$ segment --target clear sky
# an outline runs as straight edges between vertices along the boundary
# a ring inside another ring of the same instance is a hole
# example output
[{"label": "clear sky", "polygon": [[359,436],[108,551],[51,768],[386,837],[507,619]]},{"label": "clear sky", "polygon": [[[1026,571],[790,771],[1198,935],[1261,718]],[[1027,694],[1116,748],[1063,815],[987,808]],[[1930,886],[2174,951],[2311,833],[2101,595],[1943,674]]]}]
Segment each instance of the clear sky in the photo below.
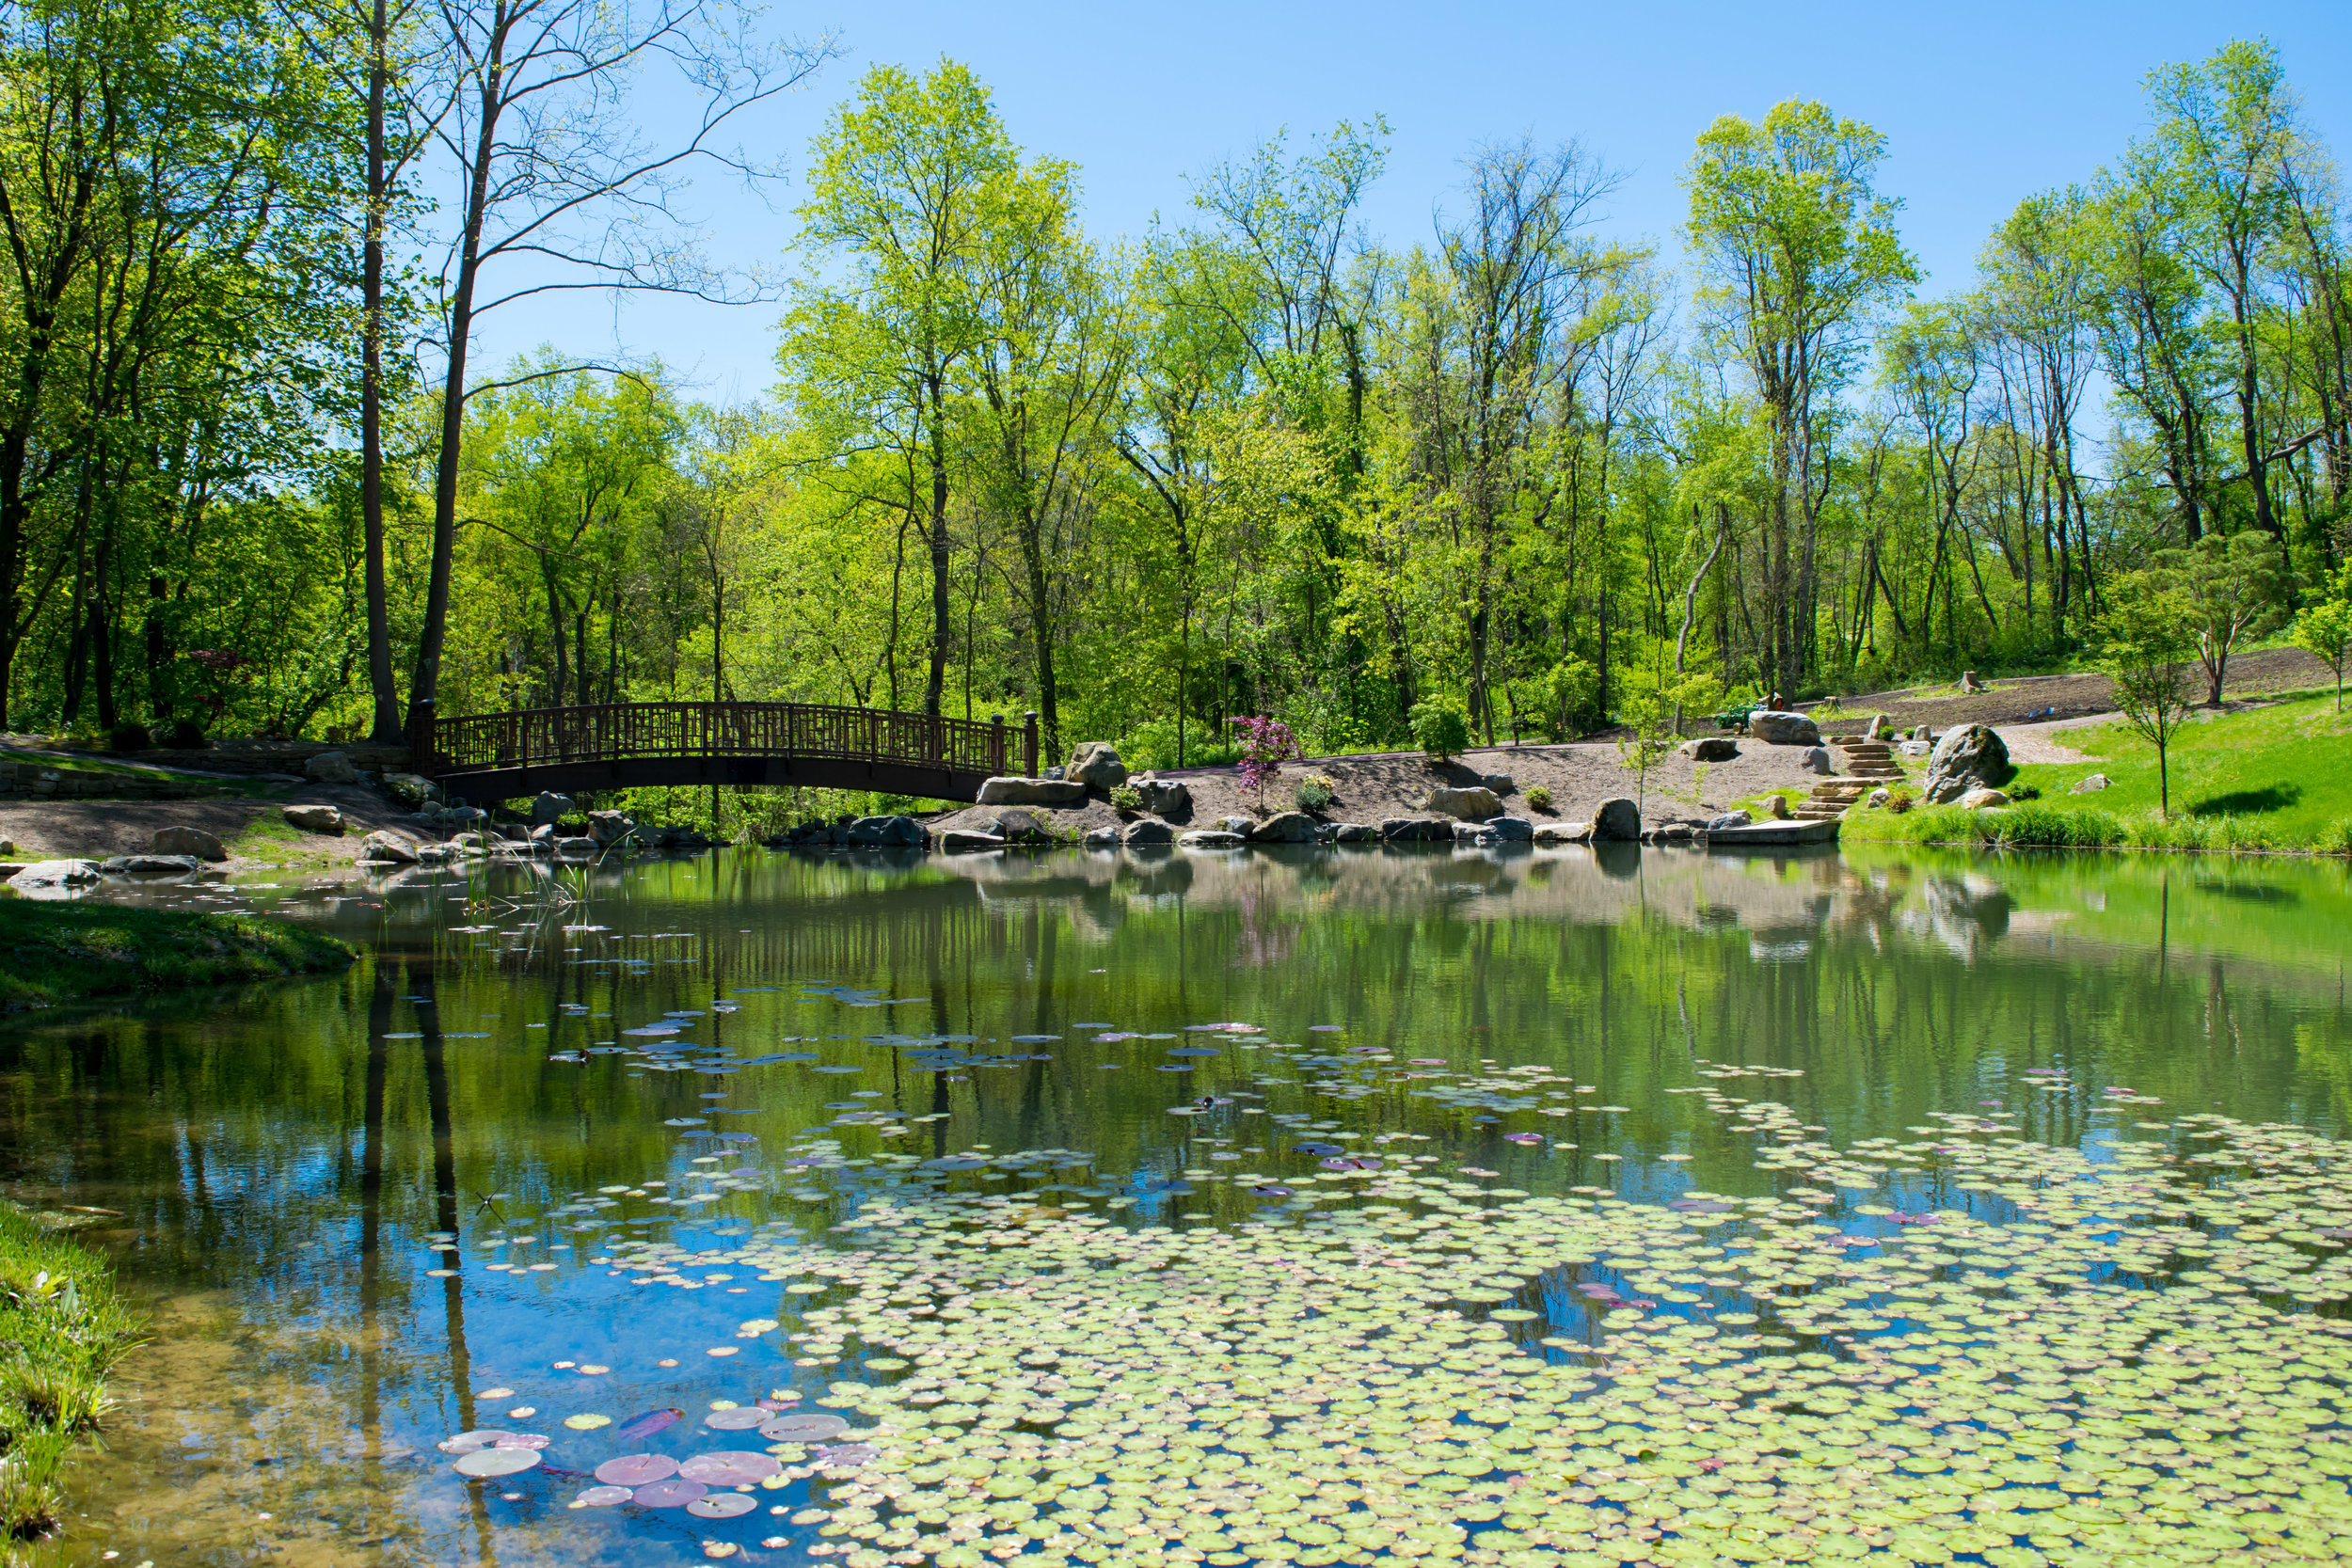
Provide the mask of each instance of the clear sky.
[{"label": "clear sky", "polygon": [[[1286,126],[1296,143],[1342,119],[1385,115],[1392,130],[1389,167],[1364,211],[1370,231],[1392,245],[1422,242],[1458,182],[1461,156],[1483,140],[1576,140],[1626,176],[1603,231],[1655,239],[1677,262],[1682,173],[1695,136],[1718,115],[1757,116],[1784,98],[1809,97],[1880,129],[1891,147],[1882,184],[1907,203],[1901,228],[1937,291],[1966,286],[1983,235],[2026,194],[2088,177],[2145,126],[2142,80],[2153,67],[2203,56],[2233,37],[2269,38],[2303,98],[2308,123],[2344,158],[2352,158],[2352,1],[2249,0],[2237,5],[1992,0],[1868,5],[1594,5],[1589,0],[1476,5],[1195,0],[1184,5],[884,0],[817,9],[780,0],[763,20],[780,32],[835,35],[845,53],[791,99],[765,108],[745,139],[786,159],[794,176],[763,205],[731,185],[696,193],[711,252],[737,264],[784,268],[808,142],[870,64],[923,68],[946,55],[967,63],[993,89],[1009,134],[1028,150],[1071,159],[1082,167],[1089,231],[1106,242],[1186,216],[1186,174],[1244,152]],[[777,307],[577,299],[507,313],[480,338],[488,365],[546,341],[576,353],[659,355],[707,399],[759,397],[772,383]]]}]

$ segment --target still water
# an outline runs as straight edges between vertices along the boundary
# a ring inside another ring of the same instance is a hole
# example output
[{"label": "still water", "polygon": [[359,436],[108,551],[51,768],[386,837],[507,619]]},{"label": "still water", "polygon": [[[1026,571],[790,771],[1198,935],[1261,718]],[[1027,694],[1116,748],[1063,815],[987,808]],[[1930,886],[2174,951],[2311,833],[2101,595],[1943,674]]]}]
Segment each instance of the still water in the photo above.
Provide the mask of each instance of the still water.
[{"label": "still water", "polygon": [[120,1211],[95,1237],[153,1315],[153,1342],[127,1362],[105,1449],[79,1466],[62,1562],[195,1563],[1375,1561],[2042,1561],[2326,1560],[2349,1547],[2341,1243],[2352,1195],[2332,1156],[2352,1088],[2352,889],[2340,863],[1964,857],[1899,850],[1747,858],[1625,850],[813,858],[742,850],[556,876],[519,867],[243,888],[236,897],[338,931],[369,954],[338,977],[0,1025],[0,1185],[17,1199]]}]

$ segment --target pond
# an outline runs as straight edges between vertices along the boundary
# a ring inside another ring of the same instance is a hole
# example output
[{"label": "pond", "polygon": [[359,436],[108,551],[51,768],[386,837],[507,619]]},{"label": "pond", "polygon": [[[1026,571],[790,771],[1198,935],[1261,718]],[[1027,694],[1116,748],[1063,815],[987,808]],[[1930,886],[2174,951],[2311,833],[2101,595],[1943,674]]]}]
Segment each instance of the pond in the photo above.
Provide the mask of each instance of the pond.
[{"label": "pond", "polygon": [[107,1445],[75,1470],[68,1560],[134,1563],[1206,1563],[2325,1560],[2352,1557],[2352,1286],[2345,969],[2352,895],[2342,864],[2181,859],[1966,859],[1909,850],[1744,858],[1625,848],[904,858],[727,852],[551,876],[527,867],[141,894],[268,908],[346,934],[371,955],[339,977],[16,1023],[0,1033],[0,1182],[15,1197],[120,1212],[97,1236],[154,1317],[153,1342],[126,1363]]}]

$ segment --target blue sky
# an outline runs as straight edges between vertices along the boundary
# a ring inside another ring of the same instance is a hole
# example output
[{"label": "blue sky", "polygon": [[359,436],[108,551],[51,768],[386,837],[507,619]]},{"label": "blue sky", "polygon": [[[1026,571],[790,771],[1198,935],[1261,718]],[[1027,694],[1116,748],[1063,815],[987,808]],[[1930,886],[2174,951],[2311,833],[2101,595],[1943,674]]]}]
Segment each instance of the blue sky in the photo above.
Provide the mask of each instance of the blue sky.
[{"label": "blue sky", "polygon": [[[2352,151],[2352,4],[1995,3],[1859,5],[1327,4],[957,4],[911,0],[803,10],[786,0],[763,19],[778,31],[835,34],[845,55],[747,129],[753,146],[783,155],[795,176],[763,207],[731,185],[696,192],[712,253],[739,264],[783,268],[809,140],[870,64],[963,60],[993,88],[1009,132],[1027,150],[1073,159],[1083,170],[1089,231],[1106,241],[1186,215],[1186,174],[1239,154],[1286,126],[1296,143],[1341,119],[1385,115],[1392,131],[1389,168],[1364,210],[1368,229],[1396,245],[1422,241],[1457,183],[1463,154],[1486,139],[1576,140],[1625,175],[1603,232],[1655,239],[1677,264],[1682,171],[1695,136],[1719,114],[1756,116],[1783,98],[1810,97],[1877,127],[1890,141],[1883,187],[1904,199],[1903,234],[1928,272],[1928,292],[1966,286],[1983,235],[2026,194],[2087,177],[2145,126],[2141,82],[2153,67],[2205,55],[2233,36],[2269,38],[2303,98],[2308,123],[2344,158]],[[777,307],[579,299],[507,312],[482,334],[486,365],[547,341],[577,353],[659,355],[713,401],[760,396],[772,382]]]}]

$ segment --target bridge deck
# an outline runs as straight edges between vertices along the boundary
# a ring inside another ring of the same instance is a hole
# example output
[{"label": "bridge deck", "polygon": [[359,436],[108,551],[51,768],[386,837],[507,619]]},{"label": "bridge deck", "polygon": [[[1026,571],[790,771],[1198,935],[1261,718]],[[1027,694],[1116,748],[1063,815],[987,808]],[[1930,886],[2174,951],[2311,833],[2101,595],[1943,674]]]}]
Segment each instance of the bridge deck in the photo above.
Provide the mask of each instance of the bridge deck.
[{"label": "bridge deck", "polygon": [[1009,731],[999,717],[984,721],[835,705],[783,703],[686,702],[600,705],[425,720],[414,743],[418,771],[439,782],[446,791],[480,803],[534,794],[661,785],[799,786],[861,789],[949,800],[974,800],[984,779],[1014,770],[1035,775],[1038,759],[1037,716],[1029,713],[1022,729]]}]

